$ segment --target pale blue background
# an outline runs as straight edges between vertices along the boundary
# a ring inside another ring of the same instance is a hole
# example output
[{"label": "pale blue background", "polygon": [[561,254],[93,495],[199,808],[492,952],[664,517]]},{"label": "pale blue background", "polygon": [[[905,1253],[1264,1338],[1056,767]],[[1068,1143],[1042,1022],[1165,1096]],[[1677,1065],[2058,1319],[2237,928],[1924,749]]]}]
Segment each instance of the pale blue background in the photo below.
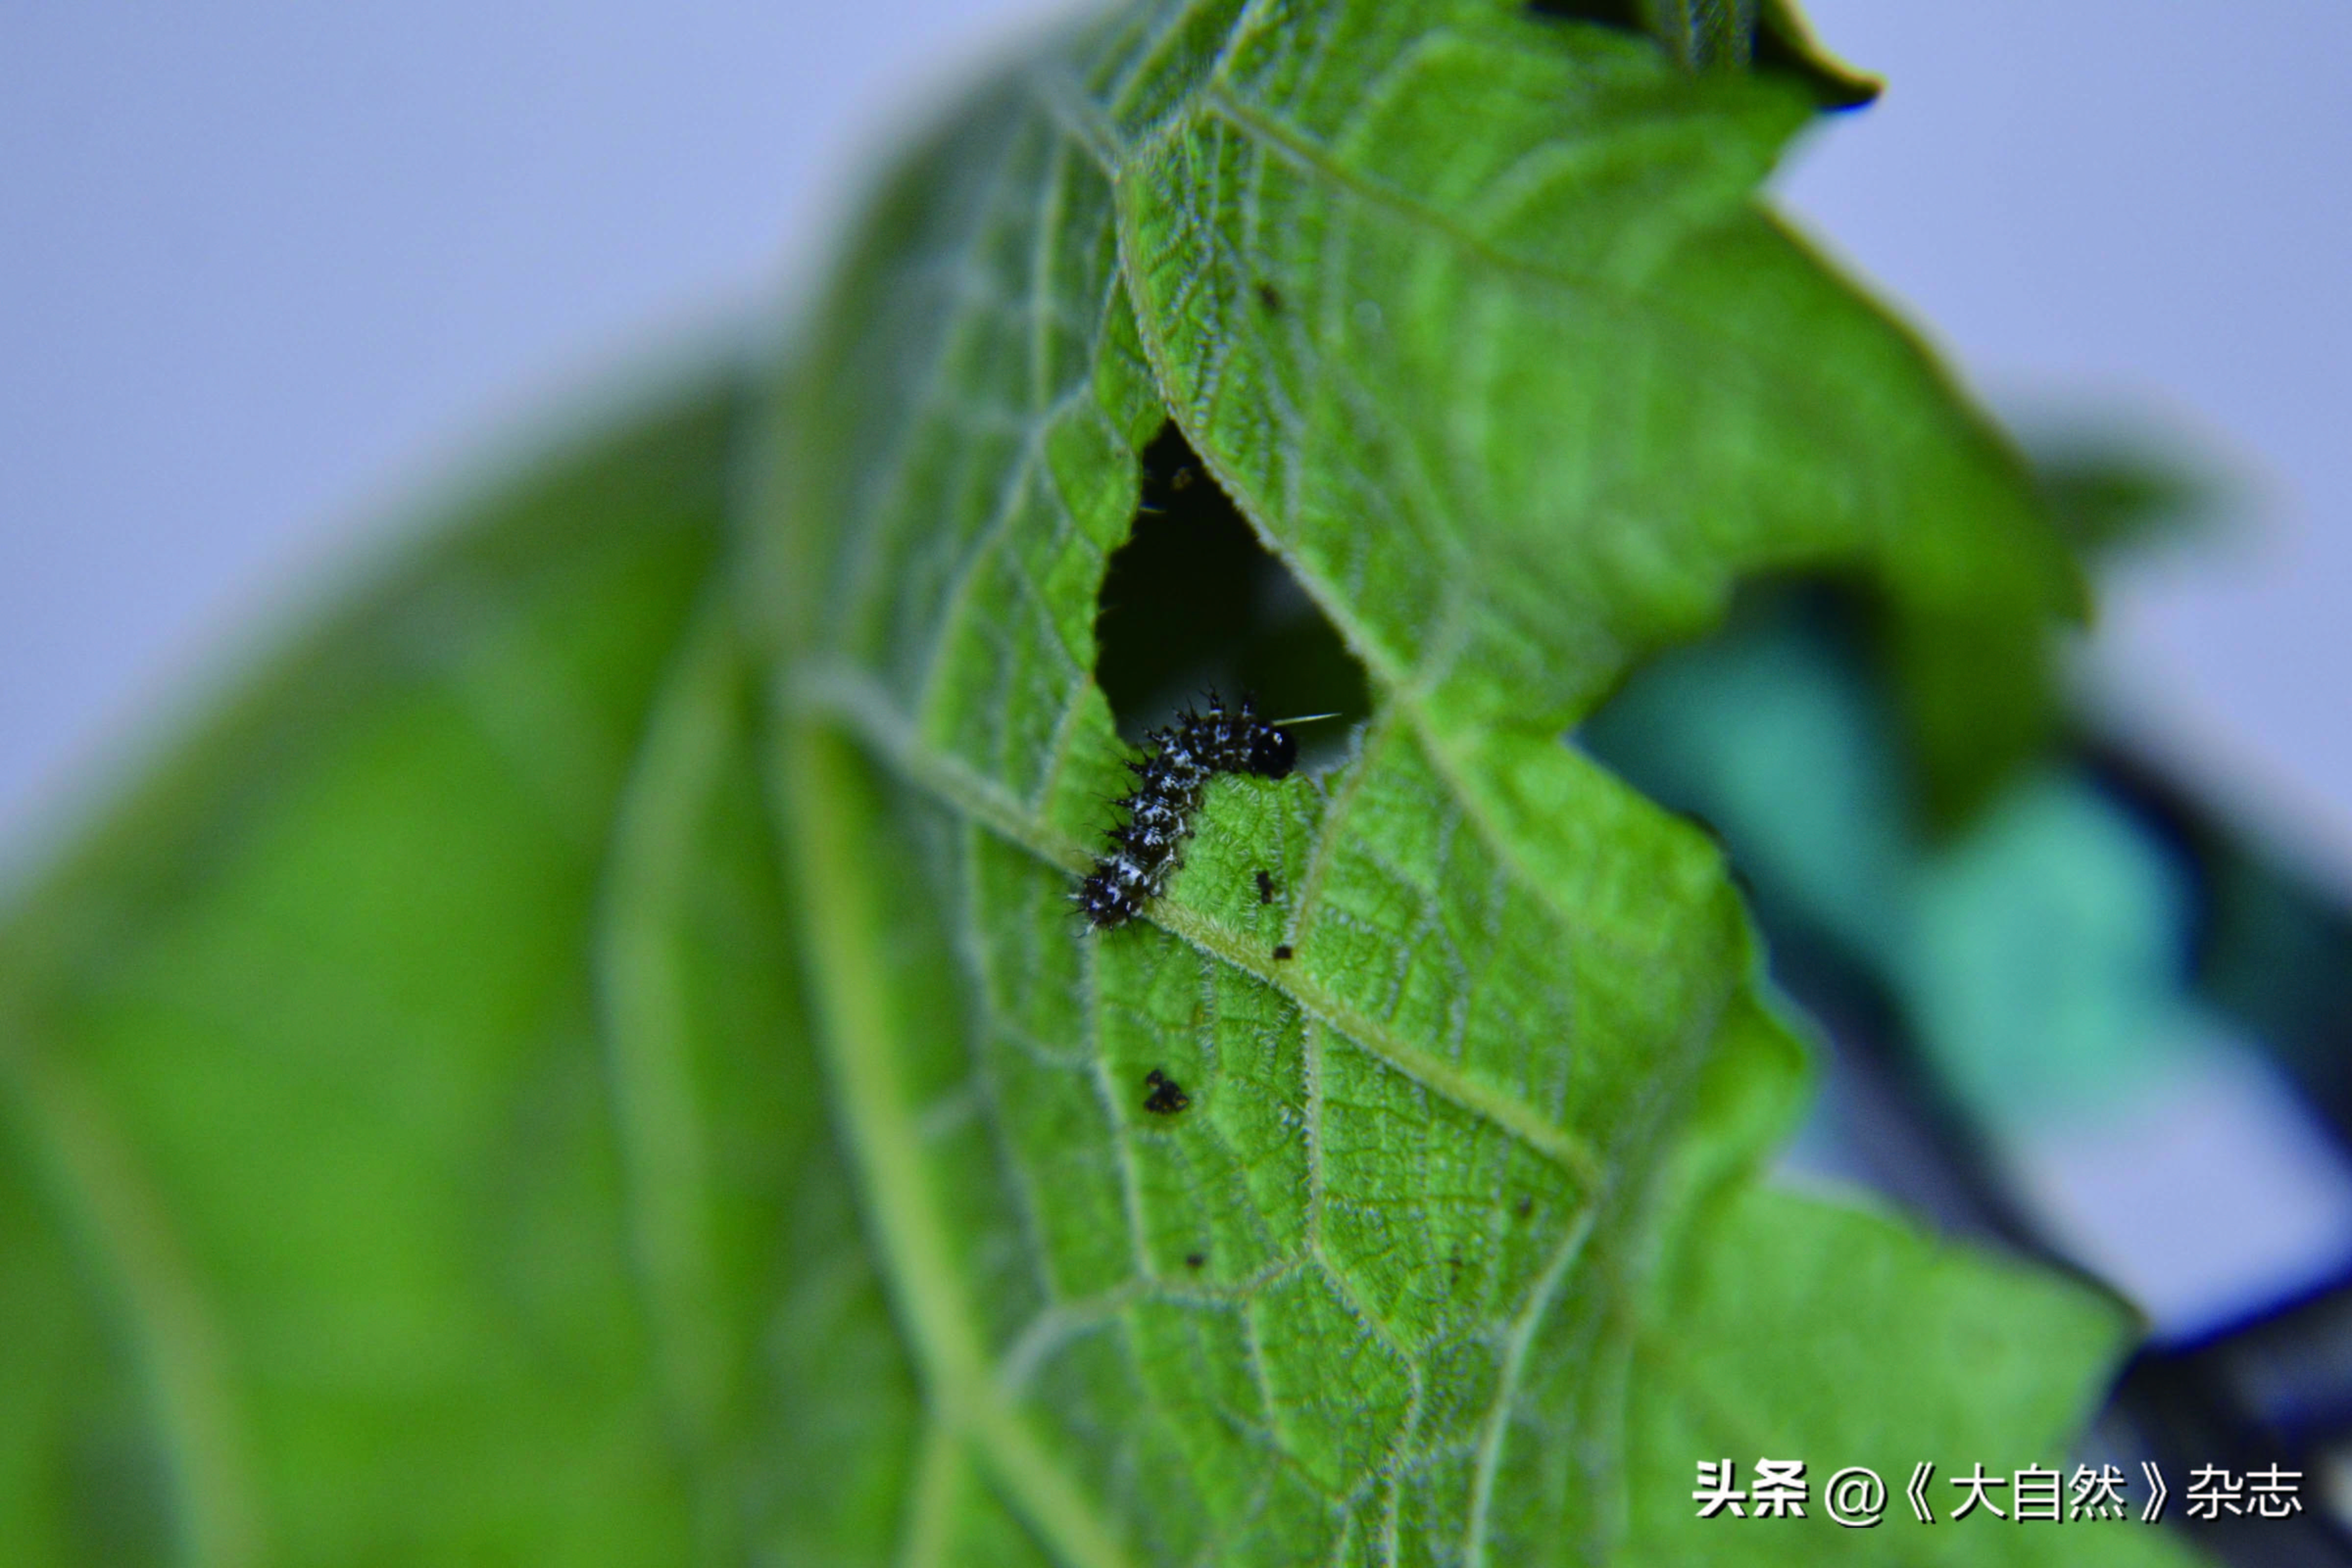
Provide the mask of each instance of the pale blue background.
[{"label": "pale blue background", "polygon": [[[0,860],[20,860],[152,716],[184,708],[236,650],[449,472],[651,347],[776,292],[822,252],[847,191],[905,105],[930,105],[973,58],[1058,9],[1029,0],[861,0],[854,5],[410,0],[322,5],[235,0],[184,7],[116,0],[14,0],[0,10]],[[2255,482],[2257,531],[2221,564],[2136,574],[2110,609],[2100,659],[2137,730],[2339,869],[2352,866],[2352,640],[2344,611],[2352,582],[2352,8],[2336,0],[1990,0],[1961,9],[1914,0],[1821,0],[1812,12],[1824,39],[1892,84],[1878,107],[1825,127],[1781,187],[1789,206],[1928,322],[1979,384],[2010,405],[2125,405],[2190,433]]]}]

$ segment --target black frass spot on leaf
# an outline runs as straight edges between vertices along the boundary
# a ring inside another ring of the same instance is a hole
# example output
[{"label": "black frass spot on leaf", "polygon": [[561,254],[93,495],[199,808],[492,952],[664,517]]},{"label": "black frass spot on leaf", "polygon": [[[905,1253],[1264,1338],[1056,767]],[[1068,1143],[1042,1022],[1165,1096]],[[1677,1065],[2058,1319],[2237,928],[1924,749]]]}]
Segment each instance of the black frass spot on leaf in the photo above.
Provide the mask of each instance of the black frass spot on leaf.
[{"label": "black frass spot on leaf", "polygon": [[1275,885],[1271,875],[1263,868],[1255,872],[1255,880],[1260,905],[1269,905],[1274,901]]},{"label": "black frass spot on leaf", "polygon": [[1272,957],[1278,962],[1289,961],[1294,955],[1294,949],[1288,944],[1278,944],[1273,950]]},{"label": "black frass spot on leaf", "polygon": [[1344,752],[1352,723],[1369,716],[1371,705],[1365,674],[1339,635],[1281,563],[1265,549],[1249,524],[1170,421],[1141,455],[1140,502],[1131,533],[1110,561],[1097,603],[1096,677],[1124,739],[1139,744],[1152,725],[1209,689],[1254,694],[1260,715],[1330,712],[1338,717],[1299,735],[1308,769],[1328,765]]},{"label": "black frass spot on leaf", "polygon": [[1156,1067],[1148,1072],[1144,1080],[1148,1091],[1143,1109],[1153,1114],[1166,1116],[1177,1114],[1191,1105],[1191,1097],[1178,1083]]}]

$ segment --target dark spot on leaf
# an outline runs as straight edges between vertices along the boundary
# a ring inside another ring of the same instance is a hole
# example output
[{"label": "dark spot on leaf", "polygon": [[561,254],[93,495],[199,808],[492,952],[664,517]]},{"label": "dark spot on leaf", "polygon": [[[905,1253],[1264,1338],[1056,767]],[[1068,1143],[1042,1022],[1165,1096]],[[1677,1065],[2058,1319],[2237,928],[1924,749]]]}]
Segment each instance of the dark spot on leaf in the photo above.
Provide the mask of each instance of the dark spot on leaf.
[{"label": "dark spot on leaf", "polygon": [[1278,944],[1273,950],[1273,958],[1276,961],[1288,961],[1294,956],[1293,948],[1287,944]]},{"label": "dark spot on leaf", "polygon": [[1531,1214],[1533,1204],[1531,1196],[1521,1195],[1516,1205],[1516,1213],[1518,1217],[1525,1218]]},{"label": "dark spot on leaf", "polygon": [[1160,1115],[1173,1115],[1185,1110],[1191,1103],[1190,1096],[1179,1084],[1156,1067],[1147,1074],[1144,1081],[1149,1091],[1143,1106],[1147,1111]]},{"label": "dark spot on leaf", "polygon": [[1270,314],[1281,314],[1285,308],[1285,299],[1273,284],[1261,280],[1255,286],[1256,296],[1262,307]]},{"label": "dark spot on leaf", "polygon": [[1275,885],[1269,873],[1263,869],[1258,869],[1255,874],[1255,881],[1259,900],[1262,905],[1271,905],[1274,897]]},{"label": "dark spot on leaf", "polygon": [[1205,1265],[1205,1255],[1197,1251],[1186,1255],[1184,1261],[1188,1268],[1197,1271]]},{"label": "dark spot on leaf", "polygon": [[1171,421],[1164,425],[1140,458],[1140,501],[1129,537],[1112,555],[1099,593],[1096,677],[1125,741],[1139,745],[1148,731],[1204,691],[1250,692],[1265,717],[1330,712],[1339,717],[1296,731],[1307,768],[1321,767],[1344,754],[1351,724],[1370,713],[1369,687],[1362,668],[1288,570],[1271,553]]}]

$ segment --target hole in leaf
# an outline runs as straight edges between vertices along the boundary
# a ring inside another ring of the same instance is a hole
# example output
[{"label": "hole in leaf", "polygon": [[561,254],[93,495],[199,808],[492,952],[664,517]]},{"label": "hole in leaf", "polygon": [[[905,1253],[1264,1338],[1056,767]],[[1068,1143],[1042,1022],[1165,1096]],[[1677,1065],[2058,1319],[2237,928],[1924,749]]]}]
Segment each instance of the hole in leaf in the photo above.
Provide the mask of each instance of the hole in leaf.
[{"label": "hole in leaf", "polygon": [[1232,700],[1246,690],[1268,718],[1329,712],[1339,717],[1297,729],[1301,766],[1324,767],[1343,755],[1352,723],[1370,716],[1370,703],[1365,672],[1302,587],[1258,538],[1171,420],[1141,454],[1141,500],[1129,538],[1111,557],[1098,600],[1097,677],[1122,736],[1131,742],[1213,687]]}]

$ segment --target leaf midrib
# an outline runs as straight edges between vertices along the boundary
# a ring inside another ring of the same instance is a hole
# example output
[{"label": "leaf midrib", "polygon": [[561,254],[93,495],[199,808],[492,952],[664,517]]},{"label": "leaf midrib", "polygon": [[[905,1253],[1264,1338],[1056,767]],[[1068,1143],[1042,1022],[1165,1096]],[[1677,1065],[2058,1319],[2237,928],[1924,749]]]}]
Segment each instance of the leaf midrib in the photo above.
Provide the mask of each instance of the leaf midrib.
[{"label": "leaf midrib", "polygon": [[774,748],[781,821],[787,825],[791,860],[804,910],[811,973],[821,1017],[816,1034],[873,1233],[898,1289],[894,1294],[923,1370],[934,1415],[952,1428],[1016,1500],[1024,1518],[1064,1560],[1080,1568],[1124,1568],[1129,1559],[1092,1506],[1005,1399],[992,1376],[950,1261],[953,1252],[930,1194],[917,1133],[898,1074],[899,1043],[887,999],[893,994],[880,951],[885,937],[872,871],[859,853],[870,832],[853,743],[819,715],[790,715]]}]

